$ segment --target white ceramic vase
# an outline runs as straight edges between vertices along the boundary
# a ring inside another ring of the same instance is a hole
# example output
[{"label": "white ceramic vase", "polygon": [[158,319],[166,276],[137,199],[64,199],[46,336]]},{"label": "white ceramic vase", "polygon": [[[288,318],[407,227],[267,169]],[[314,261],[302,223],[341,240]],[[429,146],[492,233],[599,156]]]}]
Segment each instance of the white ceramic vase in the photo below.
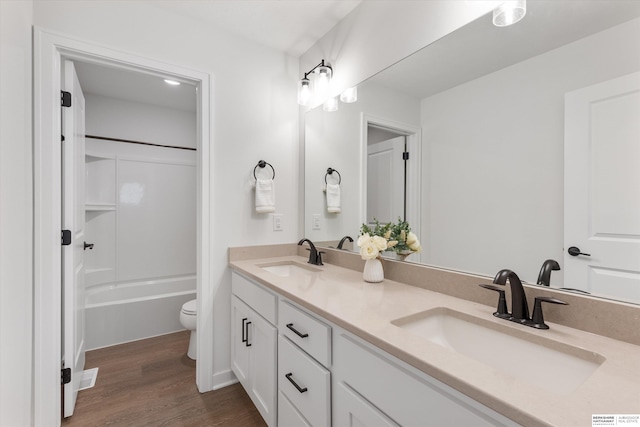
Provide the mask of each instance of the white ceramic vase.
[{"label": "white ceramic vase", "polygon": [[372,259],[366,260],[363,272],[363,277],[364,281],[372,283],[376,283],[384,281],[384,273],[382,263],[380,259],[376,258]]}]

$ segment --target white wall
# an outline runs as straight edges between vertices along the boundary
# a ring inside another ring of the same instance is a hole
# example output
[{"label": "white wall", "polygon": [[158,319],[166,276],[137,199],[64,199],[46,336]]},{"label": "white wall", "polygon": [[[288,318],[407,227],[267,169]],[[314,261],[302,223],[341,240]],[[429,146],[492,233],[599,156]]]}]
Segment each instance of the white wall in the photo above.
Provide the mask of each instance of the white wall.
[{"label": "white wall", "polygon": [[[36,25],[79,39],[153,59],[213,73],[212,135],[212,221],[213,249],[211,257],[214,301],[213,361],[214,379],[218,383],[229,378],[230,368],[229,360],[230,276],[227,266],[227,247],[232,246],[290,242],[298,239],[298,132],[296,96],[297,61],[281,52],[242,40],[192,19],[168,13],[151,2],[71,1],[36,2],[34,9],[34,21]],[[253,194],[249,177],[259,159],[269,161],[276,168],[276,212],[283,214],[283,231],[272,231],[272,215],[255,214]]]},{"label": "white wall", "polygon": [[[535,282],[540,267],[547,258],[563,261],[563,227],[564,93],[633,72],[640,69],[640,18],[631,21],[422,100],[423,139],[428,149],[423,150],[423,246],[427,263],[482,274],[490,274],[502,268],[514,269],[524,280]],[[561,270],[553,275],[554,287],[563,285]]]},{"label": "white wall", "polygon": [[[95,136],[124,139],[163,145],[196,148],[197,137],[196,132],[196,114],[193,112],[128,101],[89,93],[85,93],[86,107],[86,134]],[[192,99],[195,105],[195,92]]]},{"label": "white wall", "polygon": [[31,424],[32,336],[32,183],[31,81],[32,71],[31,45],[32,2],[27,0],[15,1],[0,1],[0,230],[0,426],[27,426]]}]

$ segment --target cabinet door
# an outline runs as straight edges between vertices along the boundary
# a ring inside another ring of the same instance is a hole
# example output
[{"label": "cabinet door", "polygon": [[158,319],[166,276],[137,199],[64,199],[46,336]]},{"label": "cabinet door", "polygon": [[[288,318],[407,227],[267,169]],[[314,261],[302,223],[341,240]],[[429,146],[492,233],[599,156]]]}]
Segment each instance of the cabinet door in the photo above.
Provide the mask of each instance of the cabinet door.
[{"label": "cabinet door", "polygon": [[278,392],[278,427],[290,427],[294,426],[299,427],[312,427],[302,415],[282,392]]},{"label": "cabinet door", "polygon": [[249,387],[249,351],[251,348],[247,342],[249,315],[250,308],[236,297],[232,296],[231,342],[231,351],[232,369],[238,379],[247,390]]},{"label": "cabinet door", "polygon": [[334,405],[333,407],[334,425],[342,427],[398,427],[398,425],[343,382],[340,382],[335,389]]},{"label": "cabinet door", "polygon": [[264,419],[269,426],[275,426],[276,420],[276,375],[277,371],[276,352],[277,329],[252,310],[249,315],[248,338],[249,350],[250,395],[254,403]]}]

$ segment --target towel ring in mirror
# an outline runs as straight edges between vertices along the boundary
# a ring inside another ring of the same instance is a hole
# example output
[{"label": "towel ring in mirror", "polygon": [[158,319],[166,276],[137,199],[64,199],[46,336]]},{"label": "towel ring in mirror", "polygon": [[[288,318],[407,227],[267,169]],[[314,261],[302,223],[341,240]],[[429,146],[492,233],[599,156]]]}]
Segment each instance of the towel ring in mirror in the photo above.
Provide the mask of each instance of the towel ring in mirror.
[{"label": "towel ring in mirror", "polygon": [[325,175],[325,184],[327,184],[327,176],[330,175],[332,175],[334,171],[335,172],[338,174],[339,180],[338,185],[342,184],[341,183],[341,176],[339,172],[337,170],[330,167],[327,169],[327,173]]},{"label": "towel ring in mirror", "polygon": [[257,167],[264,168],[268,165],[272,170],[273,174],[272,179],[276,178],[275,177],[275,170],[271,164],[263,160],[260,160],[256,166],[254,168],[253,174],[255,179],[257,180],[256,173]]}]

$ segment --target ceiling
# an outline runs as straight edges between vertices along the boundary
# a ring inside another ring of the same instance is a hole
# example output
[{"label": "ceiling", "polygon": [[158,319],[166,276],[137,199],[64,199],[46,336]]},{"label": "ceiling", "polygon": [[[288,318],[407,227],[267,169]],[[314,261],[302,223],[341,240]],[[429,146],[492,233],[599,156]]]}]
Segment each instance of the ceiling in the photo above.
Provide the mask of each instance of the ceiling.
[{"label": "ceiling", "polygon": [[[151,7],[160,8],[171,13],[184,16],[254,42],[286,53],[297,58],[307,50],[359,4],[363,0],[184,0],[178,1],[166,0],[160,1],[146,0]],[[169,86],[158,76],[87,63],[76,63],[76,68],[84,93],[196,112],[195,87],[188,84],[177,86]]]},{"label": "ceiling", "polygon": [[523,20],[512,26],[500,28],[493,26],[490,13],[450,34],[371,78],[370,82],[391,88],[419,99],[427,97],[543,53],[640,16],[640,0],[592,0],[570,1],[548,0],[528,0],[527,12]]},{"label": "ceiling", "polygon": [[362,0],[185,0],[177,1],[155,1],[150,4],[154,6],[226,31],[235,35],[284,52],[297,58],[305,52],[359,4]]}]

